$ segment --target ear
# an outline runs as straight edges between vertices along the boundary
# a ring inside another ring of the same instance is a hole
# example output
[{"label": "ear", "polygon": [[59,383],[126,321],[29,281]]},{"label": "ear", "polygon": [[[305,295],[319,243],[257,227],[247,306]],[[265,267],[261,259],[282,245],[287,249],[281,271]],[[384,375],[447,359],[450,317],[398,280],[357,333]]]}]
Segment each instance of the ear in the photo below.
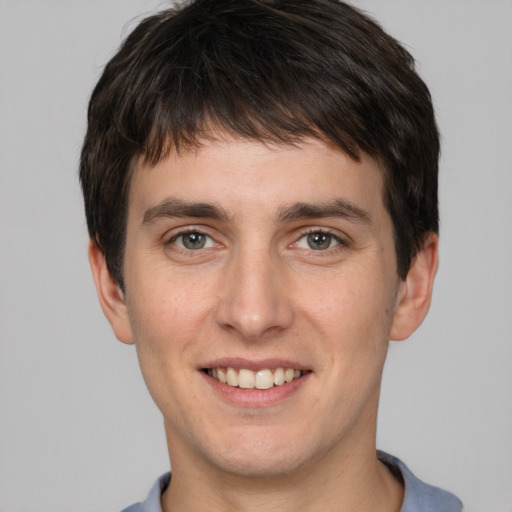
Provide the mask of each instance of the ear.
[{"label": "ear", "polygon": [[425,239],[422,249],[418,252],[404,281],[400,284],[390,336],[391,340],[400,341],[410,336],[422,323],[430,307],[434,279],[437,271],[439,259],[438,252],[438,236],[434,233],[430,233]]},{"label": "ear", "polygon": [[133,336],[130,322],[124,295],[118,284],[113,279],[107,267],[104,255],[95,243],[91,239],[88,251],[90,264],[98,296],[101,307],[113,330],[116,337],[122,342],[128,344],[133,344]]}]

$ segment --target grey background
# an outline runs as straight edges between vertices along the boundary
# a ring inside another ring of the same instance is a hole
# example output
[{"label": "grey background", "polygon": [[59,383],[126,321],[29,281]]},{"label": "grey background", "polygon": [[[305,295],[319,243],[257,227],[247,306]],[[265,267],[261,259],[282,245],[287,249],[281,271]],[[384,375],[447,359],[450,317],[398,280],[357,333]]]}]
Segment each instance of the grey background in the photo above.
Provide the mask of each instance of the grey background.
[{"label": "grey background", "polygon": [[[162,421],[142,382],[133,348],[116,342],[98,306],[86,256],[87,238],[76,172],[88,96],[106,61],[140,15],[165,6],[163,1],[115,0],[85,2],[58,0],[0,0],[0,512],[114,511],[143,498],[154,479],[168,467]],[[512,512],[512,1],[506,0],[363,0],[354,3],[373,13],[391,33],[408,45],[433,93],[443,140],[441,175],[441,263],[432,309],[424,325],[409,341],[392,344],[385,373],[378,440],[379,447],[403,458],[419,477],[457,493],[465,502],[467,512]]]}]

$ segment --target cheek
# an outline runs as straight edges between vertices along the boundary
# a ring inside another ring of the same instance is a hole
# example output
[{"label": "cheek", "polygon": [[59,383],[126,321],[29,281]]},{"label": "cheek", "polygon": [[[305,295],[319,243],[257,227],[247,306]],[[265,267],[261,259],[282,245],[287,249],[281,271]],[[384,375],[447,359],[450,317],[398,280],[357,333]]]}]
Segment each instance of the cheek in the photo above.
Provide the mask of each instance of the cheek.
[{"label": "cheek", "polygon": [[[302,310],[316,325],[321,330],[327,330],[332,333],[351,332],[356,335],[389,328],[393,302],[394,290],[386,281],[384,272],[375,272],[375,266],[368,265],[351,268],[343,269],[326,277],[303,280],[297,303]],[[357,336],[360,340],[366,337]]]},{"label": "cheek", "polygon": [[170,293],[165,289],[156,286],[151,289],[137,295],[136,300],[129,304],[129,312],[140,369],[149,392],[159,409],[170,414],[179,408],[180,397],[183,393],[170,393],[169,389],[177,390],[182,389],[185,384],[184,376],[191,366],[189,354],[197,321],[190,306],[186,306],[185,292]]},{"label": "cheek", "polygon": [[133,275],[133,299],[129,305],[130,316],[139,334],[138,338],[145,339],[148,335],[155,338],[155,343],[163,337],[171,337],[175,335],[185,338],[187,333],[197,327],[198,320],[203,318],[206,310],[215,296],[212,287],[211,279],[209,280],[189,272],[175,272],[171,275],[164,265],[155,265],[146,272]]},{"label": "cheek", "polygon": [[211,313],[215,299],[215,283],[201,275],[175,272],[170,276],[165,268],[154,266],[148,272],[132,275],[133,299],[128,302],[128,309],[141,371],[151,395],[159,407],[165,407],[164,402],[177,399],[178,393],[172,393],[172,397],[165,391],[170,387],[177,390],[185,385],[186,375],[195,370],[195,363],[200,352],[211,338],[212,328]]},{"label": "cheek", "polygon": [[335,388],[341,405],[351,403],[355,408],[360,396],[368,396],[378,389],[380,377],[387,353],[392,316],[390,305],[393,291],[386,283],[382,273],[370,272],[371,268],[354,268],[330,279],[328,284],[314,288],[315,292],[302,297],[303,304],[308,304],[308,309],[303,311],[304,316],[319,336],[317,345],[326,357],[323,361],[323,369],[328,372],[330,385]]}]

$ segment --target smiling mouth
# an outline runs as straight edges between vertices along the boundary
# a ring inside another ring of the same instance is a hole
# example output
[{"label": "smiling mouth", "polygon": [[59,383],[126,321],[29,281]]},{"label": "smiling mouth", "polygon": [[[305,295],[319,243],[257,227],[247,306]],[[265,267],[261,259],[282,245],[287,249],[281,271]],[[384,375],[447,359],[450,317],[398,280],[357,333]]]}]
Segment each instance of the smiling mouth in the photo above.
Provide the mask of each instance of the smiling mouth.
[{"label": "smiling mouth", "polygon": [[267,368],[254,371],[246,368],[236,369],[232,367],[217,367],[215,368],[208,368],[202,369],[206,374],[221,383],[235,388],[264,390],[289,383],[300,378],[310,371],[279,367],[274,369]]}]

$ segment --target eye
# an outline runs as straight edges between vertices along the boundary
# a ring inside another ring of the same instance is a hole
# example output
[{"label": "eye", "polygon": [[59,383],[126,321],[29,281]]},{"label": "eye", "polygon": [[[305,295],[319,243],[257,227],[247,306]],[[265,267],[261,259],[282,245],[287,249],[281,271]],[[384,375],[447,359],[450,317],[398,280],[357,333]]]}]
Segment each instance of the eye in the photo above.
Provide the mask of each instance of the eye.
[{"label": "eye", "polygon": [[181,233],[173,237],[170,241],[170,243],[182,249],[191,250],[198,250],[213,247],[215,244],[211,237],[203,233],[196,231],[189,231],[191,232]]},{"label": "eye", "polygon": [[296,247],[303,249],[311,249],[317,251],[321,251],[325,250],[330,249],[340,244],[340,240],[332,234],[325,232],[319,231],[315,231],[307,234],[301,237],[296,243]]}]

